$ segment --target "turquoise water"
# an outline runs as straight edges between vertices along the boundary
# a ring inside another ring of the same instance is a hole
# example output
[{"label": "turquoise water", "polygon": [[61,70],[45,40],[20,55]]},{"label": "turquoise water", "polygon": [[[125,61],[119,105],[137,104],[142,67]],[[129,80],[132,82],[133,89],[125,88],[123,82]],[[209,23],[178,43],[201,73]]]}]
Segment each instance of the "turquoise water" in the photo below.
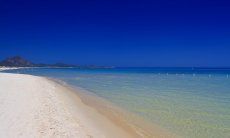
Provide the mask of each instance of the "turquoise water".
[{"label": "turquoise water", "polygon": [[72,85],[81,87],[103,98],[104,98],[118,106],[123,108],[145,119],[149,122],[156,124],[166,129],[183,137],[200,138],[210,137],[217,138],[230,138],[230,74],[230,70],[226,69],[201,69],[179,68],[121,68],[119,69],[84,70],[76,69],[28,69],[9,71],[7,72],[15,72],[52,77],[60,79]]}]

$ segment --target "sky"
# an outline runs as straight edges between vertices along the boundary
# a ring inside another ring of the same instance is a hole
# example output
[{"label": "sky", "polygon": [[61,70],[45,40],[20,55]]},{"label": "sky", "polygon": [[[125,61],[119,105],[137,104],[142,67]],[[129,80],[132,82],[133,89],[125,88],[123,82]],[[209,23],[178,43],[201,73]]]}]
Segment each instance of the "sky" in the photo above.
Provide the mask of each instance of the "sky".
[{"label": "sky", "polygon": [[20,0],[0,0],[0,60],[10,56],[19,55],[24,57],[36,63],[49,63],[62,62],[74,64],[87,65],[122,66],[169,67],[198,67],[202,66],[209,67],[230,67],[230,2],[219,0],[151,0],[150,1],[142,0],[137,1],[133,0],[128,1],[126,0],[59,0],[52,1],[48,0],[30,0],[26,1]]}]

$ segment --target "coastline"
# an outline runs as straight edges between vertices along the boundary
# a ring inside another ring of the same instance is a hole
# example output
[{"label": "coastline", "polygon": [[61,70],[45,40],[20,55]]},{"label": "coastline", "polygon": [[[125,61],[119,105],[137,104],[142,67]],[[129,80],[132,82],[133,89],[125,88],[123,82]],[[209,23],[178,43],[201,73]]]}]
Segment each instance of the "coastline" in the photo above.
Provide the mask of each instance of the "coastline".
[{"label": "coastline", "polygon": [[70,91],[72,93],[79,98],[86,105],[92,108],[110,120],[114,124],[115,124],[131,134],[132,134],[132,137],[157,138],[172,138],[179,137],[179,136],[169,132],[166,130],[156,125],[151,124],[145,120],[121,108],[113,104],[105,99],[98,96],[80,87],[70,85],[60,80],[55,79],[51,78],[46,78],[54,82],[59,84]]},{"label": "coastline", "polygon": [[23,68],[21,67],[8,67],[0,66],[0,71],[9,70],[13,70]]},{"label": "coastline", "polygon": [[41,68],[39,67],[12,67],[0,66],[0,72],[8,70],[14,70],[23,69],[36,68]]},{"label": "coastline", "polygon": [[[33,116],[32,117],[31,122],[27,122],[28,125],[33,125],[39,128],[42,126],[44,130],[40,130],[29,128],[24,128],[32,132],[33,130],[34,135],[45,136],[58,136],[67,137],[71,136],[84,137],[107,137],[112,138],[118,137],[122,138],[135,137],[172,137],[168,133],[154,128],[155,131],[150,130],[145,132],[140,128],[135,127],[130,125],[130,123],[125,122],[123,118],[118,114],[114,112],[113,108],[109,108],[105,106],[101,106],[105,103],[99,103],[100,99],[95,101],[95,97],[90,97],[82,94],[80,89],[75,89],[61,84],[57,82],[43,77],[28,75],[5,73],[0,73],[0,82],[4,83],[8,80],[10,84],[0,88],[2,90],[1,98],[7,102],[8,99],[4,99],[4,92],[7,86],[12,86],[15,95],[15,91],[21,91],[17,88],[20,82],[20,89],[28,89],[29,84],[31,90],[34,95],[31,97],[25,96],[32,99],[38,94],[38,97],[43,96],[37,99],[37,104],[27,102],[26,100],[25,104],[31,105],[31,111],[24,111]],[[17,116],[17,112],[9,112],[7,108],[0,112],[7,112],[12,118],[9,118],[8,122],[1,117],[0,120],[4,120],[5,124],[0,128],[2,132],[3,129],[11,123],[11,124],[16,122],[9,121],[14,117],[13,116]],[[34,123],[34,117],[40,114],[36,114],[37,107],[35,111],[34,109],[37,105],[40,110],[48,109],[44,112],[45,116],[37,117],[41,120]],[[13,95],[11,95],[11,99],[13,97],[14,101],[19,99]],[[15,125],[20,128],[27,127],[25,126],[21,126],[22,124]],[[49,122],[55,118],[59,118],[54,121],[54,127],[53,122]],[[24,123],[25,120],[21,118],[20,122]],[[21,117],[27,116],[27,114],[21,114]],[[24,134],[18,130],[13,130],[18,132]],[[50,115],[50,110],[55,110],[53,111]],[[2,137],[7,135],[0,134]],[[47,99],[46,103],[43,99]],[[6,133],[10,131],[11,130],[7,130]],[[49,94],[47,96],[47,90]],[[16,105],[14,108],[18,108]],[[111,114],[111,112],[115,113],[115,114]],[[51,130],[47,128],[52,128]],[[59,115],[61,112],[61,116]],[[39,123],[44,122],[41,124]]]}]

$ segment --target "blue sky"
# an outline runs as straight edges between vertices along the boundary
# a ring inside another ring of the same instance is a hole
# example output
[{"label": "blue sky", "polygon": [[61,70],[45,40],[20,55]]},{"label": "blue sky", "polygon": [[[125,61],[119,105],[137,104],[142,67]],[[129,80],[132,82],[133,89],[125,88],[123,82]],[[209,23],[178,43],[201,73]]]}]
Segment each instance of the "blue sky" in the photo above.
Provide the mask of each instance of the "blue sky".
[{"label": "blue sky", "polygon": [[115,66],[226,66],[230,67],[230,2],[218,0],[198,0],[184,0],[138,1],[114,0],[106,1],[80,0],[70,1],[66,0],[60,1],[43,1],[39,0],[21,1],[1,0],[0,5],[0,59],[10,56],[16,55],[20,55],[34,62],[50,63],[57,62],[63,62],[77,64],[114,65]]}]

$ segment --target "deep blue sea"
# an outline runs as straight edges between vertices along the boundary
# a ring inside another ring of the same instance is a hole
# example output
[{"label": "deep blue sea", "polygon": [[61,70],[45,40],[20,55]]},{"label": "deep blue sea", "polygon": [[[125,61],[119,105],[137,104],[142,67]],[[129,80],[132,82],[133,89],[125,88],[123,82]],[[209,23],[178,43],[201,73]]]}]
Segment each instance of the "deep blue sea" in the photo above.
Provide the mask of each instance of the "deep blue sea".
[{"label": "deep blue sea", "polygon": [[159,126],[167,130],[183,137],[200,138],[230,138],[230,69],[222,68],[223,69],[213,68],[125,68],[103,69],[86,69],[64,68],[41,68],[37,69],[33,68],[29,69],[25,69],[6,71],[7,72],[13,72],[29,74],[50,77],[64,81],[68,84],[82,88],[101,97],[122,108],[146,120],[151,123]]}]

